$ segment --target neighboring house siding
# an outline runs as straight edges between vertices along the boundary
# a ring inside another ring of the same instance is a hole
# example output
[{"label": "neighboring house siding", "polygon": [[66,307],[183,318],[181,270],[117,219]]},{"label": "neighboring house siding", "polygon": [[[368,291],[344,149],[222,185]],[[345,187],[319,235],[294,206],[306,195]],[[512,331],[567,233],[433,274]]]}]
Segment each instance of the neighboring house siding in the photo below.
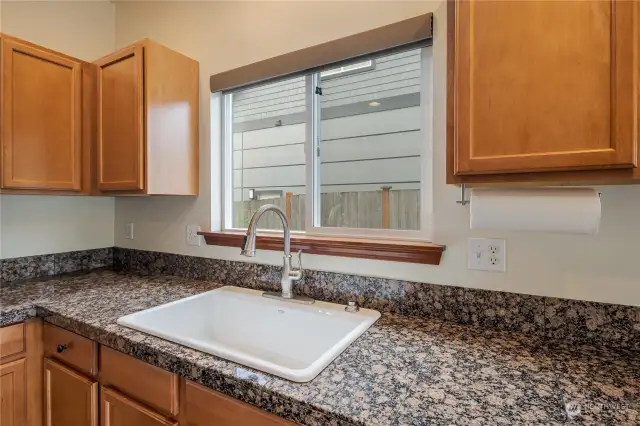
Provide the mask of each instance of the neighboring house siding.
[{"label": "neighboring house siding", "polygon": [[[394,189],[418,189],[420,179],[420,149],[422,142],[420,106],[344,117],[323,121],[321,130],[322,138],[320,146],[321,158],[320,179],[322,192],[370,191],[379,189],[384,185],[392,185]],[[304,149],[305,123],[276,127],[234,134],[234,201],[248,200],[248,188],[263,190],[275,189],[296,194],[305,193],[305,154]]]},{"label": "neighboring house siding", "polygon": [[[420,82],[420,51],[411,51],[388,56],[377,60],[374,70],[322,81],[323,93],[321,103],[323,120],[320,131],[320,174],[321,192],[375,191],[389,184],[395,189],[419,189],[421,169],[420,154],[423,139],[421,129],[426,124],[419,104]],[[248,189],[283,191],[298,194],[305,193],[305,88],[304,77],[237,93],[233,99],[233,113],[236,130],[233,140],[234,150],[233,165],[234,201],[248,200]],[[379,111],[367,104],[374,100],[388,108],[396,99],[411,97],[412,103],[400,103],[398,108]]]},{"label": "neighboring house siding", "polygon": [[[322,108],[348,104],[363,101],[367,101],[410,93],[420,92],[420,52],[415,50],[391,55],[377,59],[374,70],[321,81],[324,94],[321,99]],[[303,112],[305,108],[305,77],[279,82],[240,92],[235,95],[233,103],[234,123],[256,120]]]}]

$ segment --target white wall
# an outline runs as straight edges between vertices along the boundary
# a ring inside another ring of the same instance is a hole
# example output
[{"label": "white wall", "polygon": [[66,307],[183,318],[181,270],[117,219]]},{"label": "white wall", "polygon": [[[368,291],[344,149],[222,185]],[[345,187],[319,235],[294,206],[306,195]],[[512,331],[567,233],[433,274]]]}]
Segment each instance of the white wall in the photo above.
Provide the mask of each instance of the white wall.
[{"label": "white wall", "polygon": [[[7,258],[113,246],[115,205],[113,198],[99,197],[70,197],[2,195],[0,201],[0,258]],[[3,32],[85,60],[93,60],[114,50],[114,21],[115,5],[106,1],[56,1],[42,2],[22,0],[18,1],[3,0],[0,4],[1,16],[1,28]]]},{"label": "white wall", "polygon": [[[3,259],[3,252],[2,243],[3,239],[2,224],[2,216],[3,218],[2,212],[3,200],[1,195],[0,197],[0,259]],[[0,0],[0,33],[2,30],[2,6],[3,0]]]},{"label": "white wall", "polygon": [[[199,224],[205,229],[210,227],[212,214],[214,226],[219,224],[219,192],[211,199],[210,187],[218,188],[220,183],[220,158],[218,146],[210,147],[208,75],[431,11],[435,13],[434,56],[434,179],[435,241],[447,245],[441,266],[433,266],[307,255],[304,264],[310,268],[374,275],[434,283],[625,304],[640,305],[640,288],[637,263],[640,250],[640,186],[602,188],[603,216],[600,233],[596,237],[554,234],[503,232],[484,233],[469,230],[469,210],[454,203],[460,197],[458,188],[445,185],[446,25],[446,1],[424,2],[307,2],[300,2],[198,2],[118,3],[116,7],[116,43],[119,47],[147,35],[200,61],[201,103],[201,195],[198,199],[170,197],[147,199],[120,198],[116,202],[116,245],[125,247],[240,260],[239,249],[220,247],[188,247],[185,243],[185,224]],[[467,237],[486,236],[508,239],[507,273],[501,274],[466,270]],[[255,261],[277,264],[281,263],[281,253],[261,251]],[[130,221],[136,222],[136,240],[124,239],[124,224]]]}]

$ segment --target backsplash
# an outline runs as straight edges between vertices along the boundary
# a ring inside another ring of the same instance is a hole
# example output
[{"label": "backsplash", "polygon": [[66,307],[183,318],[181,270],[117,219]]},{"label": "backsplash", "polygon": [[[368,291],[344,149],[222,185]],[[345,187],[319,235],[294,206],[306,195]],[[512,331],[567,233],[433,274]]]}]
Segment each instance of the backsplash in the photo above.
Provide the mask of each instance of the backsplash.
[{"label": "backsplash", "polygon": [[[317,299],[343,304],[356,299],[361,306],[381,311],[413,316],[440,319],[489,328],[518,332],[578,343],[589,343],[608,346],[640,349],[640,307],[590,302],[459,287],[437,285],[381,278],[352,275],[306,269],[302,280],[294,285],[297,293]],[[279,290],[281,268],[277,266],[127,249],[114,248],[114,267],[118,270],[143,274],[158,274],[175,275],[191,279],[216,281],[224,284],[263,290]]]},{"label": "backsplash", "polygon": [[[313,270],[306,269],[302,280],[295,285],[296,292],[315,299],[344,304],[354,299],[363,307],[410,316],[439,319],[494,329],[518,332],[571,342],[640,349],[640,307],[599,303],[430,284]],[[112,266],[119,271],[148,275],[172,275],[198,280],[209,280],[224,284],[263,290],[279,291],[281,268],[276,266],[119,248],[100,249],[0,260],[0,276],[4,282]]]},{"label": "backsplash", "polygon": [[113,248],[103,248],[99,249],[88,250],[42,255],[5,259],[0,259],[0,282],[4,283],[19,280],[42,277],[72,272],[83,271],[104,267],[110,267],[113,263]]}]

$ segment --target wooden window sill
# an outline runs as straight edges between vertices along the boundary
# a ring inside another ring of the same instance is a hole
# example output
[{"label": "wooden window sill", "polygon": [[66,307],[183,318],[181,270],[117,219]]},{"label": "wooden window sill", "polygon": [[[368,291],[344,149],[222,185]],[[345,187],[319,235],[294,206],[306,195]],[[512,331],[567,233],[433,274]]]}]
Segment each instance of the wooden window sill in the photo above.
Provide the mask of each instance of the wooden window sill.
[{"label": "wooden window sill", "polygon": [[[446,246],[415,241],[375,240],[370,239],[299,235],[291,235],[291,252],[301,250],[305,253],[322,255],[371,259],[424,264],[439,265],[441,258]],[[224,231],[226,232],[200,232],[208,245],[235,247],[240,248],[244,240],[245,232]],[[278,235],[258,233],[257,238],[257,249],[283,251],[283,237]]]}]

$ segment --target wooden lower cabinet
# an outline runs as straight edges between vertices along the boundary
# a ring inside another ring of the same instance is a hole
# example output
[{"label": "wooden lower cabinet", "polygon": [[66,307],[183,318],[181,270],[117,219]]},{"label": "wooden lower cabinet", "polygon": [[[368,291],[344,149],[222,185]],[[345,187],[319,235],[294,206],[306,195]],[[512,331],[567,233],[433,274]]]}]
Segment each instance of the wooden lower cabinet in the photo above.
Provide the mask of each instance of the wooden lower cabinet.
[{"label": "wooden lower cabinet", "polygon": [[22,323],[0,328],[0,360],[5,359],[20,354],[26,350],[25,335],[25,325]]},{"label": "wooden lower cabinet", "polygon": [[263,426],[288,426],[294,424],[267,412],[222,394],[185,380],[182,394],[183,400],[183,418],[181,426],[235,426],[240,425]]},{"label": "wooden lower cabinet", "polygon": [[0,426],[179,426],[218,426],[289,426],[293,423],[251,405],[184,379],[166,371],[106,347],[97,348],[97,343],[50,324],[44,326],[39,318],[14,326],[0,328],[0,347],[3,356],[0,360]]},{"label": "wooden lower cabinet", "polygon": [[0,426],[26,426],[27,422],[26,397],[26,374],[25,359],[20,359],[0,366]]},{"label": "wooden lower cabinet", "polygon": [[0,426],[42,426],[42,401],[43,397],[42,384],[43,371],[42,344],[42,320],[34,319],[25,322],[0,328]]},{"label": "wooden lower cabinet", "polygon": [[141,402],[159,412],[169,416],[175,416],[178,412],[178,377],[174,374],[103,346],[100,349],[100,382],[101,386],[118,390],[137,401]]},{"label": "wooden lower cabinet", "polygon": [[166,418],[141,405],[121,394],[111,389],[102,386],[100,390],[101,408],[101,426],[177,426],[178,422]]},{"label": "wooden lower cabinet", "polygon": [[44,399],[45,417],[44,422],[45,426],[97,426],[98,416],[97,408],[98,388],[98,383],[92,379],[86,377],[52,360],[44,359]]}]

